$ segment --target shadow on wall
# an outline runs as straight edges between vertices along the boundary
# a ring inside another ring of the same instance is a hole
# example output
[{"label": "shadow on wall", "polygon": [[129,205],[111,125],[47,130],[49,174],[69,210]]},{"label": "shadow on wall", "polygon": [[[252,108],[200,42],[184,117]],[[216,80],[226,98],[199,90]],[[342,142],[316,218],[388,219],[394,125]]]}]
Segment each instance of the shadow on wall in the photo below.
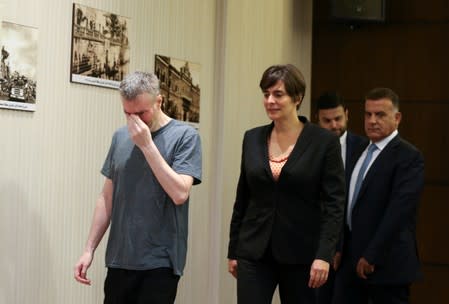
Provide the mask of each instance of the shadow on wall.
[{"label": "shadow on wall", "polygon": [[51,281],[52,268],[48,238],[48,235],[44,229],[40,216],[33,209],[20,184],[12,182],[0,182],[0,235],[1,251],[0,268],[2,272],[0,279],[0,303],[55,303],[55,294],[51,292]]}]

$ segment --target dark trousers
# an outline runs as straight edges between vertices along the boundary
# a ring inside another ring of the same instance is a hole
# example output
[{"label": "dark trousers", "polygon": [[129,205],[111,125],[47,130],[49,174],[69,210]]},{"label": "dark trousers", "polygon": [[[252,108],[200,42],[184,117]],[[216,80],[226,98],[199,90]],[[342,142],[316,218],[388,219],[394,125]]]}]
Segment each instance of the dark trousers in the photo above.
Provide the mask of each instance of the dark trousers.
[{"label": "dark trousers", "polygon": [[256,261],[251,261],[243,259],[238,259],[237,272],[237,296],[238,304],[271,304],[275,288],[279,286],[280,299],[282,304],[316,304],[314,290],[308,287],[308,283],[310,276],[310,265],[296,265],[280,264],[276,262],[269,252],[262,260]]},{"label": "dark trousers", "polygon": [[160,268],[149,270],[131,270],[108,268],[107,276],[105,281],[104,290],[105,295],[104,304],[170,304],[174,303],[176,295],[179,276],[173,274],[173,270],[169,268]]},{"label": "dark trousers", "polygon": [[358,277],[353,266],[349,263],[343,263],[337,272],[334,289],[334,292],[332,304],[409,304],[409,295],[410,285],[378,285],[370,284],[365,280]]},{"label": "dark trousers", "polygon": [[[356,266],[350,262],[348,255],[343,255],[341,264],[336,274],[332,304],[408,304],[409,302],[410,284],[400,285],[379,285],[369,284],[367,280],[362,279],[357,276],[356,270]],[[352,236],[347,226],[345,226],[345,241],[343,245],[343,252],[349,253],[351,248]]]}]

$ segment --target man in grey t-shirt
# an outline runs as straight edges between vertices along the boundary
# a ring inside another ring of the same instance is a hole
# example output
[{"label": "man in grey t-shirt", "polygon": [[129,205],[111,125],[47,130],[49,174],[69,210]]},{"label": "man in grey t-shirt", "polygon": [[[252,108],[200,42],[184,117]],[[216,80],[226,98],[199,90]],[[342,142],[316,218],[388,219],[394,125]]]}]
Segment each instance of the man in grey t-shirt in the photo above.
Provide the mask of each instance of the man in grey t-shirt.
[{"label": "man in grey t-shirt", "polygon": [[106,264],[108,271],[105,283],[105,303],[173,303],[176,295],[178,281],[185,266],[187,246],[188,212],[189,193],[192,186],[201,182],[201,145],[199,135],[192,127],[168,117],[161,109],[162,98],[159,89],[159,81],[154,74],[140,72],[136,72],[125,77],[120,86],[123,108],[127,121],[127,126],[118,129],[115,133],[106,159],[101,172],[106,178],[102,192],[97,202],[91,227],[85,250],[75,267],[74,277],[78,282],[89,285],[91,281],[86,276],[87,270],[92,263],[94,252],[110,224],[110,230],[106,254]]}]

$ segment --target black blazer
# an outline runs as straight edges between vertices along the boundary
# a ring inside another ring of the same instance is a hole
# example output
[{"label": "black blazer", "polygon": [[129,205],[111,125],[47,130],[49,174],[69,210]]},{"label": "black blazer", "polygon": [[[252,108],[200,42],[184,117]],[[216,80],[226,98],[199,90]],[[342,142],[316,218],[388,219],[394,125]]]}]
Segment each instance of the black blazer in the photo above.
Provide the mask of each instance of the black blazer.
[{"label": "black blazer", "polygon": [[345,159],[346,169],[346,182],[349,183],[351,175],[351,170],[348,170],[347,166],[351,163],[351,161],[354,157],[355,151],[358,147],[362,146],[366,146],[369,142],[367,138],[365,137],[360,136],[349,131],[347,131],[346,142],[346,155]]},{"label": "black blazer", "polygon": [[303,116],[299,118],[306,124],[289,158],[283,168],[277,182],[273,178],[268,159],[268,139],[274,123],[247,131],[244,136],[242,152],[241,170],[230,228],[230,239],[228,253],[228,258],[233,259],[241,258],[255,260],[260,259],[270,245],[274,257],[279,263],[296,264],[309,264],[315,259],[321,259],[330,262],[334,254],[336,242],[343,218],[345,191],[344,171],[341,156],[341,151],[338,137],[330,132],[308,122]]},{"label": "black blazer", "polygon": [[[351,175],[353,168],[348,168],[352,163],[353,161],[357,161],[360,155],[356,155],[356,153],[359,153],[361,148],[368,146],[369,140],[365,137],[360,136],[349,131],[347,131],[346,144],[346,150],[345,165],[346,163],[345,171],[346,191],[346,195],[348,195],[349,186]],[[344,237],[343,233],[344,229],[343,229],[346,222],[346,204],[345,207],[345,214],[344,219],[342,222],[342,226],[340,238],[337,244],[337,251],[342,252],[343,248],[343,241]]]},{"label": "black blazer", "polygon": [[[417,279],[420,275],[416,241],[415,237],[417,209],[424,182],[424,163],[422,155],[417,149],[398,135],[382,150],[367,172],[361,187],[358,198],[352,209],[352,229],[348,252],[343,252],[343,256],[349,259],[355,269],[358,260],[363,257],[371,264],[375,264],[375,272],[369,276],[369,282],[377,284],[407,284]],[[351,173],[356,163],[358,157],[352,160],[350,167]],[[360,146],[356,154],[361,155],[366,147]]]}]

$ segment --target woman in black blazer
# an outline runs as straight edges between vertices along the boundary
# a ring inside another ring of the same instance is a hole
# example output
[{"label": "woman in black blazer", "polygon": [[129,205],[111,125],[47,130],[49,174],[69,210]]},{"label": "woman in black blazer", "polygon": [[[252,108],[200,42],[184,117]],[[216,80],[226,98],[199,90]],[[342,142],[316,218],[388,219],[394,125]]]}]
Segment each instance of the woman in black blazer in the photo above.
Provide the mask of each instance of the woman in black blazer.
[{"label": "woman in black blazer", "polygon": [[260,87],[264,95],[264,106],[268,117],[272,120],[271,124],[251,129],[245,133],[242,150],[241,170],[230,228],[230,238],[228,254],[228,269],[237,279],[237,296],[239,304],[267,304],[271,303],[275,288],[279,285],[281,303],[315,303],[313,289],[325,284],[342,222],[345,196],[345,181],[338,137],[330,132],[308,122],[306,118],[297,116],[297,111],[303,99],[306,85],[301,73],[294,65],[272,65],[264,73],[260,82]]}]

